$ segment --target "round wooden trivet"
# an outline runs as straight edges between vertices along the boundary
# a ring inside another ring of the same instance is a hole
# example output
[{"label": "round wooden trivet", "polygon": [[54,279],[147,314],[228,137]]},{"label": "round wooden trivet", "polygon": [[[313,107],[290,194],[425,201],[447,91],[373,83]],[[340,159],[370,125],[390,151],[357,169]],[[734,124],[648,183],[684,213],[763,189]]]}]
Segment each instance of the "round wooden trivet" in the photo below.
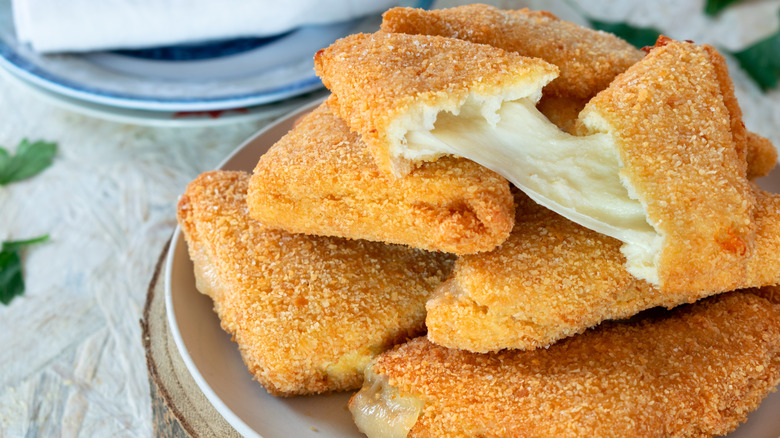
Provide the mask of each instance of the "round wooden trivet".
[{"label": "round wooden trivet", "polygon": [[178,351],[171,334],[166,315],[163,270],[164,262],[170,244],[170,240],[165,246],[158,260],[148,289],[146,302],[141,323],[143,341],[151,389],[154,428],[156,437],[185,438],[235,437],[241,437],[215,409],[201,391],[189,373]]}]

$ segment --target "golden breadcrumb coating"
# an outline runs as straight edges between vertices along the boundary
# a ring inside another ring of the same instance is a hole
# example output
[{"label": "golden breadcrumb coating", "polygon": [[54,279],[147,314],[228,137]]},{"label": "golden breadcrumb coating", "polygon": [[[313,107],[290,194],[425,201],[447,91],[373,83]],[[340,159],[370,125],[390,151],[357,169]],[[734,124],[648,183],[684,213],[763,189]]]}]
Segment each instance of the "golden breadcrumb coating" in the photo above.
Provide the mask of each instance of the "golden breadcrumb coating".
[{"label": "golden breadcrumb coating", "polygon": [[402,247],[362,241],[300,235],[265,228],[249,217],[245,199],[250,175],[244,173],[214,171],[203,174],[190,183],[178,206],[178,218],[194,264],[198,289],[213,299],[224,330],[232,335],[250,372],[273,395],[292,395],[353,389],[360,386],[364,369],[372,357],[394,344],[424,332],[424,303],[432,289],[444,279],[451,267],[451,257]]},{"label": "golden breadcrumb coating", "polygon": [[[436,346],[423,338],[418,338],[377,357],[369,371],[384,377],[401,397],[416,397],[425,404],[408,437],[478,436],[483,437],[590,437],[702,437],[726,434],[734,430],[780,381],[780,306],[751,293],[734,292],[668,311],[650,311],[624,323],[611,323],[558,343],[547,349],[478,354]],[[350,408],[355,412],[354,396]]]},{"label": "golden breadcrumb coating", "polygon": [[747,152],[746,156],[747,162],[747,178],[754,179],[768,175],[772,169],[776,166],[778,154],[777,150],[770,140],[755,133],[748,132],[747,137]]},{"label": "golden breadcrumb coating", "polygon": [[409,174],[413,165],[404,160],[393,151],[405,133],[404,122],[431,118],[437,111],[456,111],[469,97],[479,100],[499,94],[510,100],[531,96],[535,100],[540,99],[542,86],[554,78],[558,68],[540,59],[524,57],[493,47],[450,38],[377,32],[373,34],[354,34],[337,41],[329,47],[318,52],[315,57],[315,69],[327,88],[334,92],[328,100],[335,113],[347,122],[351,129],[360,133],[381,171],[398,176]]},{"label": "golden breadcrumb coating", "polygon": [[776,304],[780,304],[780,285],[775,285],[777,286],[765,287],[758,289],[751,289],[750,292],[754,294],[762,297]]},{"label": "golden breadcrumb coating", "polygon": [[247,200],[253,217],[268,227],[281,228],[291,232],[344,237],[408,245],[417,248],[463,254],[491,250],[507,239],[514,223],[514,205],[508,182],[497,174],[473,162],[461,158],[445,157],[435,162],[424,164],[405,178],[395,179],[380,172],[365,145],[324,103],[301,121],[260,158],[250,182]]},{"label": "golden breadcrumb coating", "polygon": [[780,194],[769,193],[754,187],[754,192],[756,199],[756,206],[754,216],[756,231],[752,257],[747,266],[746,282],[751,286],[772,285],[780,284],[780,267],[777,263],[780,259]]},{"label": "golden breadcrumb coating", "polygon": [[525,56],[544,59],[560,68],[560,75],[545,88],[545,93],[563,97],[589,98],[608,86],[614,77],[642,58],[645,53],[612,34],[587,28],[559,19],[549,12],[523,10],[502,10],[487,5],[475,4],[446,9],[428,10],[408,8],[394,8],[385,12],[381,29],[386,32],[432,35],[456,38],[482,44],[486,44]]},{"label": "golden breadcrumb coating", "polygon": [[563,97],[544,94],[537,104],[537,109],[551,122],[566,133],[576,135],[578,128],[578,115],[590,99],[584,98]]},{"label": "golden breadcrumb coating", "polygon": [[443,346],[478,352],[496,351],[507,348],[530,349],[546,346],[560,339],[576,334],[607,319],[627,317],[672,298],[670,305],[687,301],[685,296],[668,297],[647,283],[631,276],[625,268],[625,259],[620,252],[619,241],[580,226],[535,203],[519,191],[517,197],[517,222],[508,240],[494,251],[478,255],[459,257],[450,278],[439,287],[426,305],[427,313],[428,340]]},{"label": "golden breadcrumb coating", "polygon": [[[744,162],[747,167],[747,152],[748,133],[742,118],[742,112],[734,93],[734,87],[729,74],[726,60],[714,47],[707,45],[702,45],[698,48],[708,59],[712,69],[714,70],[716,81],[720,88],[720,96],[730,117],[729,123],[732,142],[738,155],[740,164]],[[654,48],[662,47],[669,44],[681,44],[664,36],[660,36]],[[678,99],[683,96],[675,95],[673,99]],[[690,47],[682,46],[683,50],[688,50]],[[686,45],[693,46],[689,41]],[[677,49],[670,49],[673,53]]]},{"label": "golden breadcrumb coating", "polygon": [[[460,257],[451,275],[446,282],[439,286],[427,304],[426,322],[429,340],[442,346],[478,352],[496,351],[507,348],[530,349],[547,346],[558,340],[581,332],[604,321],[629,317],[651,307],[664,306],[669,308],[714,294],[719,290],[662,292],[651,284],[633,277],[625,268],[625,258],[620,252],[619,241],[580,226],[534,203],[519,191],[517,197],[517,223],[508,240],[493,252]],[[757,226],[754,256],[748,266],[748,275],[741,288],[780,284],[780,195],[769,194],[756,188],[758,199],[756,218]]]},{"label": "golden breadcrumb coating", "polygon": [[664,241],[656,262],[659,284],[666,291],[703,290],[731,291],[745,282],[746,262],[750,257],[755,226],[752,217],[755,201],[746,177],[746,136],[729,78],[723,72],[725,60],[711,48],[690,43],[665,40],[650,51],[646,57],[629,68],[587,104],[579,117],[591,131],[607,132],[613,137],[622,165],[619,175],[631,194],[642,203],[650,223]]}]

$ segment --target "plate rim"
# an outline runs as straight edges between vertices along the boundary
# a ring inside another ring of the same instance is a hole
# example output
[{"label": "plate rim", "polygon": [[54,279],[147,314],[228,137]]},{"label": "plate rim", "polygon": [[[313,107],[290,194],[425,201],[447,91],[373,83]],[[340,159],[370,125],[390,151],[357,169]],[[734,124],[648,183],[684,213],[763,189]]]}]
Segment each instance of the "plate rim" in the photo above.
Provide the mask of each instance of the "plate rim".
[{"label": "plate rim", "polygon": [[167,98],[117,92],[86,86],[66,78],[61,78],[39,67],[19,54],[4,41],[0,40],[0,65],[17,75],[37,85],[63,95],[108,106],[153,111],[195,111],[218,110],[240,107],[253,106],[274,102],[323,88],[321,81],[313,72],[307,78],[268,90],[211,97],[183,97]]},{"label": "plate rim", "polygon": [[[312,69],[306,72],[312,60],[303,56],[300,61],[278,67],[293,67],[303,78],[266,89],[260,89],[217,96],[197,97],[180,96],[176,97],[163,97],[140,94],[124,93],[94,86],[63,77],[39,65],[19,52],[20,43],[16,39],[13,29],[13,21],[10,17],[5,30],[9,30],[7,38],[0,33],[0,66],[27,80],[45,89],[81,100],[109,106],[151,111],[198,111],[221,110],[267,104],[314,91],[323,88],[322,82]],[[434,0],[401,0],[397,6],[408,6],[427,9],[433,5]],[[375,18],[380,14],[371,14],[342,22],[350,25],[352,31],[368,21]],[[83,59],[82,53],[66,53],[58,56],[70,56]],[[4,2],[8,10],[4,12],[10,16],[10,0]],[[284,42],[288,35],[270,44]],[[176,83],[168,80],[159,82]]]},{"label": "plate rim", "polygon": [[[231,108],[220,110],[200,111],[205,114],[188,116],[188,111],[156,111],[110,106],[83,100],[55,92],[30,82],[11,71],[0,69],[0,76],[27,90],[43,100],[60,108],[83,115],[113,122],[156,127],[210,127],[249,122],[283,116],[287,113],[320,98],[320,93],[315,91],[275,102],[243,108]],[[213,112],[219,112],[218,117],[207,114]]]},{"label": "plate rim", "polygon": [[264,438],[249,426],[229,408],[208,383],[194,362],[185,344],[178,326],[173,308],[173,299],[170,284],[176,250],[177,246],[184,242],[180,227],[177,225],[174,231],[166,257],[164,273],[165,277],[165,295],[166,317],[171,334],[179,354],[187,369],[200,390],[221,416],[244,438]]}]

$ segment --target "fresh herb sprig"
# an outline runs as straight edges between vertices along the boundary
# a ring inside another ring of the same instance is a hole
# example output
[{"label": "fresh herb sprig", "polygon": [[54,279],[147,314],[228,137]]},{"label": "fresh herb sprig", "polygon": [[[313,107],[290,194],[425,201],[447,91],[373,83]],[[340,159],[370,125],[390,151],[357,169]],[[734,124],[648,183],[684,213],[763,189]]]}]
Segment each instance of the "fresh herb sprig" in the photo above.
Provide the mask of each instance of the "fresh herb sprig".
[{"label": "fresh herb sprig", "polygon": [[757,84],[765,91],[777,87],[780,80],[780,28],[775,33],[740,51],[731,54],[739,61],[740,65]]},{"label": "fresh herb sprig", "polygon": [[740,1],[741,0],[707,0],[704,11],[707,15],[711,16],[715,16],[731,5]]},{"label": "fresh herb sprig", "polygon": [[4,148],[0,147],[0,185],[3,185],[31,177],[39,173],[51,165],[57,150],[57,144],[52,142],[40,141],[30,142],[26,139],[23,139],[18,146],[14,155],[12,155]]},{"label": "fresh herb sprig", "polygon": [[2,242],[0,246],[0,303],[7,305],[16,297],[22,295],[25,289],[22,269],[21,256],[21,249],[27,246],[45,241],[49,239],[47,234],[42,236],[26,240]]},{"label": "fresh herb sprig", "polygon": [[[57,144],[52,142],[40,141],[31,142],[24,138],[17,147],[15,154],[11,154],[4,148],[0,147],[0,185],[4,185],[29,178],[39,173],[51,165],[57,150]],[[30,239],[15,241],[8,241],[0,243],[0,303],[7,305],[16,297],[22,295],[25,289],[21,259],[21,250],[27,246],[48,240],[49,236],[46,235]]]},{"label": "fresh herb sprig", "polygon": [[[738,60],[741,67],[759,87],[766,91],[777,87],[780,80],[780,28],[775,33],[737,52],[723,51],[733,56]],[[641,48],[647,46],[653,46],[661,32],[653,28],[636,27],[622,22],[609,22],[586,18],[593,28],[612,33],[624,39],[636,47]]]},{"label": "fresh herb sprig", "polygon": [[634,26],[620,22],[610,22],[598,20],[586,17],[591,26],[596,30],[600,30],[614,34],[625,40],[636,47],[641,48],[647,46],[653,46],[662,32],[654,28],[646,28]]}]

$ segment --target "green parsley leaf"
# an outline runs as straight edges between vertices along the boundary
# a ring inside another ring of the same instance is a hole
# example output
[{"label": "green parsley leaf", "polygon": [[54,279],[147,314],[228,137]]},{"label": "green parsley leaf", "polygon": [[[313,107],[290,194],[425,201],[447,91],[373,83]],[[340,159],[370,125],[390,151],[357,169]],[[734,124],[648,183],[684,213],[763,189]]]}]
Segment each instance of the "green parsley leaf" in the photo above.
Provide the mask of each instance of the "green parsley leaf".
[{"label": "green parsley leaf", "polygon": [[[780,80],[780,30],[764,39],[738,52],[731,53],[739,62],[741,66],[749,75],[764,91],[777,87]],[[653,28],[644,28],[633,26],[620,22],[608,22],[589,18],[585,12],[574,3],[567,2],[583,15],[594,29],[610,32],[624,39],[631,44],[639,48],[650,46],[654,46],[661,32]],[[739,0],[708,0],[705,13],[713,15]]]},{"label": "green parsley leaf", "polygon": [[609,22],[586,18],[594,29],[600,30],[614,34],[638,48],[649,46],[653,46],[656,42],[661,32],[653,28],[644,28],[632,26],[625,23],[617,22]]},{"label": "green parsley leaf", "polygon": [[49,234],[33,238],[24,240],[16,241],[5,241],[0,244],[0,251],[4,252],[9,251],[17,251],[22,247],[31,245],[37,243],[46,242],[49,238]]},{"label": "green parsley leaf", "polygon": [[2,185],[28,178],[35,175],[51,165],[57,149],[56,143],[42,141],[30,142],[25,138],[18,146],[15,155],[10,155],[7,150],[0,147],[0,185]]},{"label": "green parsley leaf", "polygon": [[746,71],[750,76],[764,91],[776,87],[780,78],[780,28],[778,31],[764,39],[738,52],[732,54],[739,62],[742,69]]},{"label": "green parsley leaf", "polygon": [[16,297],[24,293],[24,283],[20,251],[23,247],[48,240],[49,236],[45,235],[40,237],[24,240],[3,242],[0,246],[0,303],[7,305]]},{"label": "green parsley leaf", "polygon": [[714,16],[718,14],[732,4],[737,2],[741,0],[707,0],[705,7],[705,13],[710,16]]},{"label": "green parsley leaf", "polygon": [[24,284],[19,253],[15,251],[9,252],[0,252],[0,302],[5,305],[9,304],[14,297],[24,294]]}]

